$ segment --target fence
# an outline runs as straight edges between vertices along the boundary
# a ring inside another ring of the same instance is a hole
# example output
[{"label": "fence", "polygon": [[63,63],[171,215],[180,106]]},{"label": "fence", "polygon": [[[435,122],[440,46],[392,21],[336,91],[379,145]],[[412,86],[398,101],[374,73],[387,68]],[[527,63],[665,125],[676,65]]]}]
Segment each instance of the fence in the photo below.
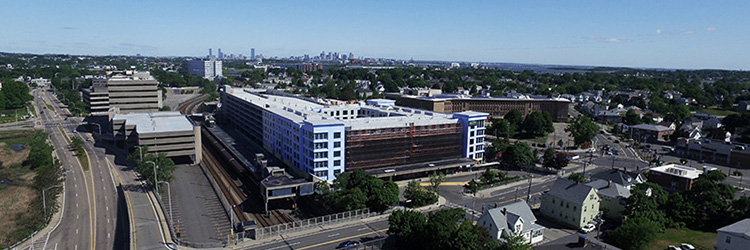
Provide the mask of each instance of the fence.
[{"label": "fence", "polygon": [[364,209],[349,211],[302,220],[260,228],[257,228],[255,234],[256,239],[297,231],[319,226],[366,218],[372,216],[372,214],[368,208]]}]

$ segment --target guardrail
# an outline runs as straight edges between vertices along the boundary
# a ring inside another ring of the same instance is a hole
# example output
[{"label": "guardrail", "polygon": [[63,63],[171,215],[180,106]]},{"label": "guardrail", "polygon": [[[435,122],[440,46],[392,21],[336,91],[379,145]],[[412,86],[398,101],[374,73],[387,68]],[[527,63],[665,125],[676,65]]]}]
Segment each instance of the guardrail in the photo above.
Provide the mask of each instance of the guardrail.
[{"label": "guardrail", "polygon": [[285,233],[303,230],[308,228],[354,220],[367,218],[373,215],[368,208],[350,211],[349,211],[328,215],[302,220],[260,228],[256,228],[255,235],[256,239],[260,239],[262,238]]}]

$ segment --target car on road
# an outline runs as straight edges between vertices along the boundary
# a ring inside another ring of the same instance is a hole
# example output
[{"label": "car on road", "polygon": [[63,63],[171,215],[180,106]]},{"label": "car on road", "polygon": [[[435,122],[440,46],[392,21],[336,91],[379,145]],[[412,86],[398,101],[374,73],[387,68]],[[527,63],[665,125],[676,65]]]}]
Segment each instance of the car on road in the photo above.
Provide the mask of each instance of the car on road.
[{"label": "car on road", "polygon": [[341,243],[338,248],[349,248],[359,246],[360,243],[357,241],[345,241]]},{"label": "car on road", "polygon": [[584,233],[588,233],[592,232],[596,228],[594,224],[590,223],[584,226],[580,229],[580,232]]},{"label": "car on road", "polygon": [[695,250],[696,248],[690,244],[684,243],[681,244],[681,249],[686,250]]}]

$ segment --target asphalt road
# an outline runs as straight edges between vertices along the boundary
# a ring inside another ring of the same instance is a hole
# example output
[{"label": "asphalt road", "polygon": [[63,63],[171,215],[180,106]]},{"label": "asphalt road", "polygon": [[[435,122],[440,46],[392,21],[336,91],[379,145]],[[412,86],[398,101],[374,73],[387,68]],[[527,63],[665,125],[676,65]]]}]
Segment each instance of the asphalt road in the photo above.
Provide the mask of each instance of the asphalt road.
[{"label": "asphalt road", "polygon": [[329,230],[322,231],[318,233],[295,238],[290,238],[282,241],[244,249],[269,250],[275,250],[294,249],[298,250],[309,249],[337,249],[341,243],[345,241],[358,241],[364,243],[383,237],[387,237],[388,224],[388,220],[380,220],[367,223],[360,223],[350,226]]}]

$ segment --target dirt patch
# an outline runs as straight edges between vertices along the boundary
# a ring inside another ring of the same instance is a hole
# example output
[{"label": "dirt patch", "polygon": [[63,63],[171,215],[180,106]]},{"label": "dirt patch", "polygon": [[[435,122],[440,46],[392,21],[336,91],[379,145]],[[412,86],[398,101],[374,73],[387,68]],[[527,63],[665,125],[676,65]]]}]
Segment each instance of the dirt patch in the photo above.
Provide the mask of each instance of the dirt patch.
[{"label": "dirt patch", "polygon": [[0,142],[0,162],[2,162],[4,166],[8,166],[17,163],[22,163],[26,159],[28,155],[30,150],[26,148],[20,151],[15,151],[8,145],[4,142]]},{"label": "dirt patch", "polygon": [[[2,190],[0,190],[0,209],[0,220],[0,239],[4,240],[4,236],[17,229],[16,221],[15,219],[19,213],[26,213],[30,206],[29,205],[31,201],[39,196],[32,188],[24,186],[8,185]],[[5,245],[6,242],[0,245]]]}]

